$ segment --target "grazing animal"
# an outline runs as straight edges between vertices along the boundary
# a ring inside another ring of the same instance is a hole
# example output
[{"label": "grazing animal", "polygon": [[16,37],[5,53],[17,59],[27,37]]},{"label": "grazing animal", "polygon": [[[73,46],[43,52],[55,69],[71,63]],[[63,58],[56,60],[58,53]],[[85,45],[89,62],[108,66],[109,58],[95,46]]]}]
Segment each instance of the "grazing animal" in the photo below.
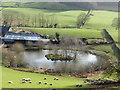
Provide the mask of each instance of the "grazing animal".
[{"label": "grazing animal", "polygon": [[22,81],[31,81],[31,79],[29,78],[23,78]]},{"label": "grazing animal", "polygon": [[56,78],[53,79],[56,80]]},{"label": "grazing animal", "polygon": [[38,84],[41,84],[43,82],[39,81]]},{"label": "grazing animal", "polygon": [[13,82],[12,81],[8,81],[8,83],[12,84]]},{"label": "grazing animal", "polygon": [[29,83],[32,83],[32,81],[29,81]]},{"label": "grazing animal", "polygon": [[26,79],[24,78],[21,80],[24,81]]},{"label": "grazing animal", "polygon": [[47,84],[47,82],[43,83],[46,84]]},{"label": "grazing animal", "polygon": [[23,80],[22,83],[26,83],[27,82]]},{"label": "grazing animal", "polygon": [[82,84],[77,84],[76,87],[82,87]]},{"label": "grazing animal", "polygon": [[57,77],[56,80],[59,80]]},{"label": "grazing animal", "polygon": [[50,85],[52,86],[54,84],[51,83]]},{"label": "grazing animal", "polygon": [[44,80],[48,79],[46,78],[45,76]]},{"label": "grazing animal", "polygon": [[54,80],[60,80],[58,78],[54,78]]},{"label": "grazing animal", "polygon": [[26,80],[31,81],[31,79],[29,78]]},{"label": "grazing animal", "polygon": [[29,79],[25,79],[25,81],[29,81]]}]

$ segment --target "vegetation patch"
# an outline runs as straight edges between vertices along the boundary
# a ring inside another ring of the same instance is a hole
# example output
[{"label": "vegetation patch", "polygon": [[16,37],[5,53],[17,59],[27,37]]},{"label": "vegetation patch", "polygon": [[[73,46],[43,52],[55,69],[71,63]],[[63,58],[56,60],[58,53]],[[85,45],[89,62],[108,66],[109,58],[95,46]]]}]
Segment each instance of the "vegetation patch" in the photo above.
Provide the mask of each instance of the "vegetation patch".
[{"label": "vegetation patch", "polygon": [[118,87],[120,82],[118,81],[111,80],[98,78],[97,80],[87,79],[84,80],[84,82],[88,82],[92,85],[111,85],[109,84],[114,85],[118,85]]},{"label": "vegetation patch", "polygon": [[102,45],[100,44],[105,44],[110,43],[106,41],[108,40],[104,39],[87,39],[87,44],[93,45],[97,44]]},{"label": "vegetation patch", "polygon": [[49,60],[56,61],[56,60],[65,61],[75,60],[75,57],[67,56],[65,56],[57,54],[48,54],[44,56]]}]

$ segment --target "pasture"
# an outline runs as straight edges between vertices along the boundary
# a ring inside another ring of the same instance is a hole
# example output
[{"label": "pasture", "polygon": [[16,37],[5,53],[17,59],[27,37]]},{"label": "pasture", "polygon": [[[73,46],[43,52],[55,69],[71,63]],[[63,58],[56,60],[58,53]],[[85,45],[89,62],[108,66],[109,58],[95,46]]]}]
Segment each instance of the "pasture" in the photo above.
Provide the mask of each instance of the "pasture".
[{"label": "pasture", "polygon": [[30,31],[38,33],[44,35],[55,35],[56,32],[59,32],[61,37],[63,36],[64,37],[70,37],[85,38],[104,38],[104,35],[102,30],[95,30],[91,29],[93,30],[89,29],[71,29],[57,28],[37,28],[23,27],[19,27],[22,29],[29,29]]},{"label": "pasture", "polygon": [[[56,10],[51,10],[41,9],[25,8],[5,8],[4,11],[7,12],[18,13],[26,15],[31,15],[29,16],[33,17],[38,14],[41,13],[42,13],[46,14],[50,16],[55,16],[56,18],[56,22],[57,22],[59,26],[67,26],[76,27],[76,23],[77,17],[81,12],[83,12],[87,13],[87,11],[75,10],[64,11]],[[114,18],[118,17],[118,13],[116,12],[106,11],[98,10],[94,10],[92,11],[93,17],[92,15],[89,21],[88,21],[84,27],[81,28],[84,29],[88,29],[88,28],[92,30],[93,28],[93,30],[96,29],[107,29],[113,37],[116,42],[118,42],[118,31],[114,29],[116,28],[111,27],[112,21]],[[44,31],[41,29],[39,31],[40,32]],[[39,30],[37,29],[33,29],[36,30],[38,31]],[[46,29],[44,30],[49,30],[50,29]],[[54,29],[51,30],[51,31],[53,30],[54,33]],[[32,23],[32,20],[31,21]]]},{"label": "pasture", "polygon": [[[22,72],[13,70],[8,68],[1,67],[0,68],[2,68],[2,72],[3,70],[2,74],[3,78],[2,76],[2,88],[76,88],[76,86],[74,85],[79,84],[83,84],[83,87],[79,87],[82,88],[86,88],[90,86],[84,84],[82,80],[83,80],[82,78],[68,77],[52,76],[50,75],[38,74],[26,72]],[[27,83],[29,82],[25,83],[21,83],[22,78],[30,78],[32,79],[32,83]],[[58,80],[52,80],[56,77],[60,79]],[[12,81],[13,83],[14,84],[9,84],[8,81]],[[42,84],[38,84],[38,81],[42,81]],[[47,80],[42,79],[45,77],[47,77]],[[51,86],[48,84],[52,83],[54,84]],[[43,84],[46,82],[48,83],[47,85]],[[92,85],[91,89],[93,87]],[[1,84],[1,80],[0,82]]]},{"label": "pasture", "polygon": [[[77,16],[82,12],[83,12],[87,13],[87,11],[75,10],[64,11],[56,10],[51,10],[41,9],[25,8],[5,8],[4,12],[5,11],[9,11],[7,12],[15,11],[12,13],[19,13],[23,14],[32,15],[34,18],[34,15],[41,13],[44,13],[50,15],[55,15],[57,17],[57,21],[59,25],[64,26],[76,26],[76,24]],[[97,10],[93,10],[92,13],[94,16],[91,16],[91,17],[86,26],[87,27],[95,29],[101,29],[105,28],[108,29],[106,28],[110,29],[111,27],[110,25],[112,24],[112,20],[116,17],[117,17],[118,13],[116,12],[107,11]]]},{"label": "pasture", "polygon": [[[97,53],[102,53],[107,55],[111,58],[112,58],[113,61],[117,61],[118,59],[119,58],[114,55],[116,55],[116,51],[113,49],[115,48],[110,45],[92,45],[91,47],[95,48],[96,49],[95,52],[97,51]],[[107,51],[110,53],[105,53]]]}]

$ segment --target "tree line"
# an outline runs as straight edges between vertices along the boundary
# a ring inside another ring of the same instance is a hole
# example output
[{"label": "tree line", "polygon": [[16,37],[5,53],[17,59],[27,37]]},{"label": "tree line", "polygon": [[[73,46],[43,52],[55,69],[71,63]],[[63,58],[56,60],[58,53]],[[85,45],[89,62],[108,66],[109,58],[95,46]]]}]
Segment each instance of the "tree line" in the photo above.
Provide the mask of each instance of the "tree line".
[{"label": "tree line", "polygon": [[[57,18],[54,14],[50,15],[46,14],[42,12],[43,13],[31,14],[33,15],[21,13],[15,11],[9,10],[4,10],[2,14],[2,19],[0,19],[2,21],[2,25],[5,26],[11,26],[26,27],[31,27],[46,28],[55,28],[60,26],[58,26],[59,24]],[[81,12],[78,16],[76,20],[76,27],[79,28],[83,26],[87,23],[90,18],[90,16],[92,16],[90,9],[87,13],[85,13]]]},{"label": "tree line", "polygon": [[[0,17],[0,24],[2,24],[4,26],[11,26],[26,27],[31,27],[46,28],[54,28],[59,27],[59,23],[57,19],[57,16],[55,14],[49,15],[42,12],[43,13],[31,14],[33,15],[27,14],[25,14],[10,10],[3,10],[2,15],[2,17]],[[84,27],[82,26],[86,25],[86,23],[90,20],[91,16],[95,16],[93,15],[91,10],[90,10],[86,13],[82,12],[77,16],[76,21],[76,27],[79,28]],[[118,18],[114,18],[111,25],[113,28],[114,26],[117,31],[119,24],[119,20]],[[67,27],[68,26],[64,27],[67,28]],[[61,27],[63,27],[62,25]]]},{"label": "tree line", "polygon": [[3,16],[2,19],[3,17],[2,23],[3,21],[2,25],[5,26],[13,26],[24,27],[28,26],[26,27],[37,27],[42,28],[40,27],[45,28],[49,28],[47,27],[52,28],[54,28],[52,27],[56,28],[58,24],[57,23],[57,17],[54,15],[49,15],[42,13],[40,13],[32,15],[20,13],[17,13],[13,11],[3,11],[2,16]]}]

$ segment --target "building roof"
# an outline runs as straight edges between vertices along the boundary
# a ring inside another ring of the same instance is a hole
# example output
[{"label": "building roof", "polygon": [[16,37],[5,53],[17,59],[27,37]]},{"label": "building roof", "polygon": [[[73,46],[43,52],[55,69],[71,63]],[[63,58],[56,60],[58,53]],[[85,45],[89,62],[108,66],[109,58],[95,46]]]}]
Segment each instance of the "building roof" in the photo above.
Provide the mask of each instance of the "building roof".
[{"label": "building roof", "polygon": [[9,31],[10,27],[4,26],[0,26],[0,36],[3,36]]},{"label": "building roof", "polygon": [[35,41],[39,41],[43,39],[39,34],[33,33],[19,33],[10,32],[6,33],[6,35],[4,37],[4,39],[8,39],[19,40],[26,40]]}]

